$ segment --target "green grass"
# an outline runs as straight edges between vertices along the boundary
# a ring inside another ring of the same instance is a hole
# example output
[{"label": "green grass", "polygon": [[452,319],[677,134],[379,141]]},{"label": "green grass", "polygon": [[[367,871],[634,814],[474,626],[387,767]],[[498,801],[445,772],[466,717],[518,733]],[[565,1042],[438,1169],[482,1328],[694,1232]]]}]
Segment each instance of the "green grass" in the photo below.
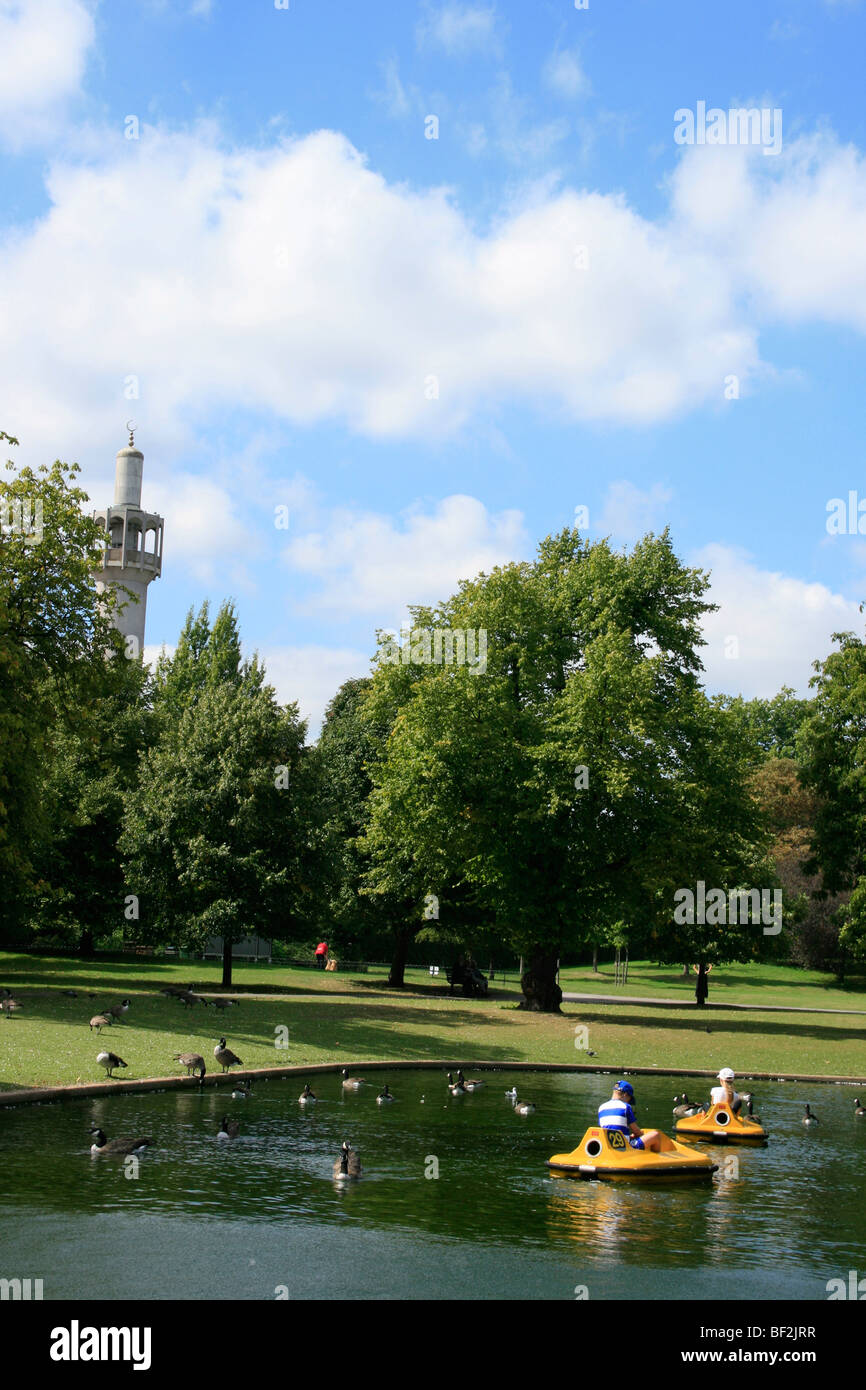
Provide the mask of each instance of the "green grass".
[{"label": "green grass", "polygon": [[[561,1016],[527,1014],[516,1009],[519,990],[515,976],[489,1000],[465,1000],[421,969],[410,972],[406,992],[389,990],[383,971],[355,975],[259,965],[236,968],[235,983],[266,990],[277,986],[289,992],[265,1000],[242,996],[239,1008],[219,1012],[199,1006],[191,1010],[157,993],[164,983],[193,983],[205,992],[219,992],[220,965],[136,958],[121,962],[0,955],[0,983],[14,989],[23,1006],[20,1014],[0,1020],[0,1088],[37,1087],[105,1079],[95,1055],[105,1045],[130,1063],[123,1079],[170,1075],[180,1071],[171,1054],[196,1050],[209,1059],[221,1033],[248,1067],[372,1060],[430,1058],[549,1063],[591,1062],[602,1066],[714,1069],[729,1064],[739,1073],[758,1071],[866,1076],[866,1020],[849,1015],[697,1011],[687,981],[680,981],[683,1008],[601,1004],[565,1004]],[[752,966],[713,971],[710,997],[749,1003],[808,1004],[819,1007],[866,1008],[866,994],[822,988],[819,977],[778,967]],[[640,963],[632,967],[623,994],[675,997],[676,971]],[[89,1017],[100,1007],[128,995],[132,1001],[127,1019],[98,1035],[88,1030]],[[563,988],[587,993],[590,971],[563,971]],[[593,1060],[575,1048],[575,1026],[587,1026]],[[599,993],[615,993],[610,966],[594,980]],[[275,1030],[283,1024],[289,1028],[289,1050],[275,1048]],[[66,998],[63,989],[80,990],[78,999]]]},{"label": "green grass", "polygon": [[[866,1010],[866,978],[853,977],[840,986],[830,976],[793,967],[757,963],[728,965],[712,969],[709,976],[710,1002],[837,1009]],[[615,985],[615,973],[613,964],[602,964],[597,975],[590,965],[561,971],[560,982],[564,991],[652,998],[681,998],[685,1003],[694,1001],[695,977],[683,978],[680,967],[658,966],[646,961],[629,963],[628,981],[622,985]]]}]

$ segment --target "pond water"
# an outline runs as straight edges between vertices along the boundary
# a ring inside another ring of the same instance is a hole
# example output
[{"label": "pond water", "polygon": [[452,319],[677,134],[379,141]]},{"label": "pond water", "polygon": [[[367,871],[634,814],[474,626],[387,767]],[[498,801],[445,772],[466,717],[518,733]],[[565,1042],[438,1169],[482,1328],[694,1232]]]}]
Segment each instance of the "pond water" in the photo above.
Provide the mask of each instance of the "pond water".
[{"label": "pond water", "polygon": [[[611,1089],[609,1076],[484,1072],[484,1089],[461,1098],[449,1096],[444,1071],[371,1073],[371,1086],[344,1095],[338,1074],[312,1078],[320,1102],[306,1109],[297,1104],[303,1077],[258,1082],[250,1099],[233,1103],[224,1089],[110,1097],[0,1111],[0,1278],[42,1278],[45,1299],[361,1298],[826,1299],[827,1280],[866,1269],[866,1118],[854,1118],[853,1087],[759,1083],[755,1105],[771,1135],[766,1149],[711,1148],[717,1163],[738,1159],[738,1176],[719,1171],[710,1182],[645,1186],[549,1177],[546,1158],[575,1146]],[[673,1132],[672,1099],[682,1080],[634,1077],[639,1122]],[[94,1124],[111,1136],[152,1136],[136,1178],[125,1177],[122,1158],[90,1159],[88,1127]],[[359,1182],[336,1184],[331,1169],[344,1137],[360,1152],[365,1174]],[[531,1117],[517,1117],[504,1093],[513,1085],[538,1107]],[[227,1110],[242,1126],[235,1141],[217,1141],[218,1121]],[[387,1078],[397,1100],[381,1108],[374,1098]],[[800,1124],[806,1099],[821,1121],[812,1131]],[[703,1097],[702,1083],[695,1080],[691,1094]]]}]

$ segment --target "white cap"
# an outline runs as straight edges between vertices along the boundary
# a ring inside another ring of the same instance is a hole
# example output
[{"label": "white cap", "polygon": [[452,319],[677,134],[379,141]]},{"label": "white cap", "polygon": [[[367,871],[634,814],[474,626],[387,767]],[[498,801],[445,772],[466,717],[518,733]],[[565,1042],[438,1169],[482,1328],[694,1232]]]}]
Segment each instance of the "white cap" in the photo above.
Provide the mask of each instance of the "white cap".
[{"label": "white cap", "polygon": [[723,1068],[718,1074],[718,1078],[721,1080],[734,1080],[735,1074],[733,1070],[729,1068]]}]

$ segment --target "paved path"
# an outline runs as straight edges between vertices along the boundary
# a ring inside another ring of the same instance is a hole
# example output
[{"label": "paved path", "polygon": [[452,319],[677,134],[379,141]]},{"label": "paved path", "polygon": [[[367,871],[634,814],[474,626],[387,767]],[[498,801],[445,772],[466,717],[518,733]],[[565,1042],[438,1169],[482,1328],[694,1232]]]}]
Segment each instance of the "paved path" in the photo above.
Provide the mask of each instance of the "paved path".
[{"label": "paved path", "polygon": [[[686,1007],[697,1008],[696,1004],[690,999],[668,999],[615,995],[563,993],[563,1000],[568,1002],[587,1003],[620,1003],[664,1007]],[[799,1012],[825,1014],[866,1016],[866,1010],[846,1009],[838,1009],[760,1004],[714,1002],[709,1002],[704,1006],[708,1011],[724,1009],[757,1012]]]}]

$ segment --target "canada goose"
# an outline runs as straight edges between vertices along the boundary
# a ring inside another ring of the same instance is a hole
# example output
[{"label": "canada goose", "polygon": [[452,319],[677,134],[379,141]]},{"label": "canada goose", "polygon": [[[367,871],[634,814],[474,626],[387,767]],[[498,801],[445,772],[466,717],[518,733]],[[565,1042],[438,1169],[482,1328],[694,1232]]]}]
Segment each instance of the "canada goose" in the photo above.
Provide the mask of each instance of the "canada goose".
[{"label": "canada goose", "polygon": [[464,1087],[466,1091],[471,1092],[480,1088],[485,1084],[483,1080],[477,1079],[466,1079],[461,1069],[458,1069],[457,1078],[457,1082]]},{"label": "canada goose", "polygon": [[[687,1093],[683,1092],[681,1097],[674,1097],[675,1104],[673,1115],[678,1118],[690,1117],[700,1113],[702,1108],[699,1104],[689,1101]],[[680,1104],[675,1103],[679,1100]]]},{"label": "canada goose", "polygon": [[204,1059],[200,1054],[185,1053],[183,1054],[175,1054],[173,1059],[185,1067],[187,1075],[193,1075],[196,1071],[200,1071],[200,1080],[203,1080],[206,1073],[206,1067]]},{"label": "canada goose", "polygon": [[6,1014],[7,1020],[13,1013],[22,1010],[22,1005],[11,996],[4,999],[0,1004],[0,1009]]},{"label": "canada goose", "polygon": [[111,1052],[103,1051],[98,1053],[97,1058],[97,1063],[105,1068],[109,1077],[112,1075],[112,1070],[118,1067],[126,1068],[128,1064],[115,1054]]},{"label": "canada goose", "polygon": [[757,1123],[761,1123],[760,1117],[754,1113],[753,1106],[753,1099],[750,1094],[747,1099],[747,1117]]},{"label": "canada goose", "polygon": [[866,1109],[860,1103],[859,1098],[854,1098],[854,1112],[855,1116],[862,1116],[866,1115]]},{"label": "canada goose", "polygon": [[104,1014],[118,1020],[122,1019],[128,1011],[130,1003],[128,998],[121,1001],[121,1002],[102,1011]]},{"label": "canada goose", "polygon": [[526,1116],[534,1114],[536,1109],[535,1105],[531,1102],[515,1100],[513,1107],[516,1113],[522,1115]]},{"label": "canada goose", "polygon": [[346,1180],[360,1177],[362,1169],[358,1153],[350,1148],[348,1141],[344,1141],[341,1147],[341,1157],[335,1161],[333,1168],[333,1175],[335,1180]]},{"label": "canada goose", "polygon": [[299,1097],[299,1103],[302,1104],[313,1103],[317,1101],[317,1098],[310,1088],[309,1084],[305,1084],[304,1090]]},{"label": "canada goose", "polygon": [[152,1139],[145,1137],[132,1139],[126,1138],[118,1138],[108,1142],[102,1129],[98,1127],[91,1127],[89,1132],[94,1138],[91,1148],[91,1155],[108,1154],[126,1155],[141,1151],[152,1143]]},{"label": "canada goose", "polygon": [[230,1119],[224,1115],[220,1122],[220,1128],[217,1135],[217,1139],[234,1139],[239,1134],[239,1122]]},{"label": "canada goose", "polygon": [[377,1104],[383,1104],[393,1102],[395,1098],[390,1092],[388,1084],[386,1084],[382,1092],[379,1093],[377,1097]]},{"label": "canada goose", "polygon": [[195,1003],[200,1003],[206,1006],[206,1000],[202,997],[190,991],[184,990],[178,992],[175,997],[179,998],[186,1007],[194,1007]]},{"label": "canada goose", "polygon": [[206,1005],[210,1004],[217,1009],[226,1009],[237,1005],[239,1001],[231,998],[225,998],[221,997],[202,1001]]},{"label": "canada goose", "polygon": [[449,1071],[447,1085],[449,1090],[453,1096],[462,1096],[466,1094],[465,1088],[461,1083],[453,1081],[453,1074]]},{"label": "canada goose", "polygon": [[811,1112],[809,1104],[805,1104],[805,1112],[802,1121],[803,1124],[807,1126],[815,1125],[819,1123],[818,1119]]},{"label": "canada goose", "polygon": [[73,990],[65,990],[61,993],[66,997],[75,998],[79,997],[77,991]]},{"label": "canada goose", "polygon": [[513,1087],[512,1089],[505,1092],[505,1096],[513,1101],[517,1099],[518,1093],[516,1087]]},{"label": "canada goose", "polygon": [[188,993],[192,992],[193,987],[190,983],[188,986],[174,985],[169,985],[161,989],[159,992],[168,997],[181,997],[184,993]]},{"label": "canada goose", "polygon": [[224,1072],[233,1066],[243,1066],[242,1060],[226,1047],[226,1038],[221,1037],[217,1045],[214,1049],[214,1056]]},{"label": "canada goose", "polygon": [[110,1026],[112,1022],[111,1018],[104,1014],[97,1014],[90,1019],[90,1028],[91,1032],[95,1028],[99,1034],[102,1026]]},{"label": "canada goose", "polygon": [[232,1091],[232,1099],[237,1100],[248,1098],[251,1092],[252,1081],[248,1079],[245,1082],[239,1083],[237,1088]]},{"label": "canada goose", "polygon": [[342,1088],[348,1090],[357,1090],[368,1083],[362,1078],[350,1076],[347,1068],[342,1068]]}]

